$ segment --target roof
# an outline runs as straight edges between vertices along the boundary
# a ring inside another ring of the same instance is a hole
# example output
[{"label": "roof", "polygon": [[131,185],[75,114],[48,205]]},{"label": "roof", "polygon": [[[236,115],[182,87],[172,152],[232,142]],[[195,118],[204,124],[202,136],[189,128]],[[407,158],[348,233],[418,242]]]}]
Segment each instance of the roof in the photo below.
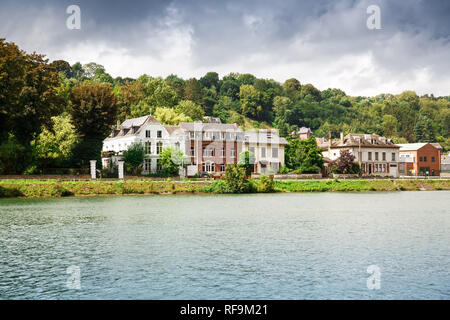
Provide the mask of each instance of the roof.
[{"label": "roof", "polygon": [[416,151],[428,144],[430,143],[411,143],[409,144],[398,144],[399,147],[400,145],[400,151]]},{"label": "roof", "polygon": [[443,150],[443,147],[438,143],[430,143],[431,145],[440,150]]},{"label": "roof", "polygon": [[181,130],[179,126],[164,126],[164,127],[167,131],[170,135],[171,134],[176,131],[179,130]]},{"label": "roof", "polygon": [[297,132],[298,134],[311,133],[312,133],[311,129],[306,127],[301,127]]},{"label": "roof", "polygon": [[[339,139],[340,140],[331,141],[331,148],[361,147],[364,148],[399,148],[399,146],[393,143],[393,141],[384,137],[380,136],[376,134],[354,134],[350,133],[343,137],[343,141]],[[323,150],[329,148],[330,141],[324,141],[320,146]]]},{"label": "roof", "polygon": [[231,131],[229,130],[238,131],[242,131],[238,125],[234,124],[213,123],[191,122],[179,122],[179,127],[187,131]]},{"label": "roof", "polygon": [[141,126],[149,120],[149,122],[158,122],[154,117],[150,115],[145,115],[147,116],[137,117],[139,118],[126,119],[121,125],[122,128],[130,128],[133,126],[139,127]]},{"label": "roof", "polygon": [[248,131],[248,132],[243,133],[245,134],[244,139],[245,142],[256,143],[263,143],[274,144],[287,145],[289,144],[285,138],[281,137],[279,137],[277,133],[272,133],[271,138],[268,138],[267,131],[261,132]]}]

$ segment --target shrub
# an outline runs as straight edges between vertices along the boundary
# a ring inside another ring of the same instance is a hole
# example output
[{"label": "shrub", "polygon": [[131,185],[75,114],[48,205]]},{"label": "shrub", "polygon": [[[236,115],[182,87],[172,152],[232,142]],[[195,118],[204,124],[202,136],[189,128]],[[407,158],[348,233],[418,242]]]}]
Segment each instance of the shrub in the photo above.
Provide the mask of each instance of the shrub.
[{"label": "shrub", "polygon": [[230,193],[244,193],[249,192],[249,183],[246,178],[246,174],[245,169],[235,164],[230,164],[232,165],[227,165],[224,176],[223,176],[227,184]]},{"label": "shrub", "polygon": [[259,182],[257,185],[257,191],[265,193],[274,192],[274,185],[273,176],[271,176],[269,177],[264,175],[260,177]]}]

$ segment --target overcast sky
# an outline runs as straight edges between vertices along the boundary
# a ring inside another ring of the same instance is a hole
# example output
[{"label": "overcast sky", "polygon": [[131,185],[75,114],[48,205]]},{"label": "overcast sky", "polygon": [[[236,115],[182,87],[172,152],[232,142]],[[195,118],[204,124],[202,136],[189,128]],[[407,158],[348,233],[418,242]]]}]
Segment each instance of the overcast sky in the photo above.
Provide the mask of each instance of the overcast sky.
[{"label": "overcast sky", "polygon": [[[407,89],[415,90],[419,94],[450,95],[450,0],[444,0],[313,0],[309,1],[281,0],[277,1],[213,0],[140,1],[128,0],[91,1],[60,0],[34,1],[28,0],[0,0],[0,36],[16,43],[23,49],[46,54],[50,60],[63,59],[73,64],[78,61],[87,63],[92,61],[103,65],[112,76],[137,77],[144,73],[154,76],[166,76],[173,73],[185,78],[200,77],[209,71],[217,71],[221,77],[231,72],[250,73],[263,78],[272,78],[281,82],[293,76],[302,83],[311,83],[321,90],[331,87],[339,88],[351,95],[375,95],[381,93],[398,93]],[[66,26],[67,6],[77,4],[81,10],[81,30],[69,30]],[[369,15],[366,11],[369,5],[378,5],[381,10],[381,29],[369,30],[365,24]]]}]

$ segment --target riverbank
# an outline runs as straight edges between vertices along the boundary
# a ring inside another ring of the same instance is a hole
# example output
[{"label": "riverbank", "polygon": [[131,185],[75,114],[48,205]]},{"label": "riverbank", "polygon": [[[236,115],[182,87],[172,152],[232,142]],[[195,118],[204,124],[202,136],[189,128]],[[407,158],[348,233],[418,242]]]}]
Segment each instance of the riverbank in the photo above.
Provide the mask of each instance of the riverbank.
[{"label": "riverbank", "polygon": [[[163,194],[211,193],[213,181],[154,181],[150,180],[100,181],[71,181],[49,180],[0,180],[0,198],[24,197],[29,198],[52,197],[108,195],[127,195],[138,194],[142,195]],[[274,181],[275,192],[357,192],[380,191],[391,191],[450,190],[450,180],[409,180],[393,179],[391,180],[316,180],[294,181]]]}]

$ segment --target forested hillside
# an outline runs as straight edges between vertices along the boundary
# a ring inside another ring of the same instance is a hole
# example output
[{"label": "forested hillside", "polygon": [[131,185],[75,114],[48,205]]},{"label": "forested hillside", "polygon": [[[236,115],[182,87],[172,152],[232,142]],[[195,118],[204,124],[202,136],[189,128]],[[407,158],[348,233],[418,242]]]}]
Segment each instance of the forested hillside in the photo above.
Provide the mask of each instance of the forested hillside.
[{"label": "forested hillside", "polygon": [[165,78],[152,76],[151,69],[137,79],[112,77],[103,66],[92,62],[85,65],[58,60],[50,63],[43,55],[25,53],[13,43],[0,38],[0,173],[32,173],[43,168],[76,167],[86,166],[88,160],[99,156],[102,142],[117,121],[130,117],[137,117],[151,113],[160,121],[166,124],[176,124],[181,121],[201,120],[205,115],[218,117],[225,123],[238,123],[246,127],[275,127],[284,136],[302,126],[310,127],[316,136],[327,136],[330,130],[335,138],[340,131],[358,133],[377,133],[393,139],[396,143],[438,141],[446,150],[450,150],[450,97],[419,96],[413,91],[406,91],[398,95],[382,94],[372,97],[352,97],[336,87],[321,91],[300,79],[291,78],[282,83],[269,79],[261,79],[249,74],[232,73],[221,76],[214,72],[209,72],[200,78],[183,79],[173,74]]}]

